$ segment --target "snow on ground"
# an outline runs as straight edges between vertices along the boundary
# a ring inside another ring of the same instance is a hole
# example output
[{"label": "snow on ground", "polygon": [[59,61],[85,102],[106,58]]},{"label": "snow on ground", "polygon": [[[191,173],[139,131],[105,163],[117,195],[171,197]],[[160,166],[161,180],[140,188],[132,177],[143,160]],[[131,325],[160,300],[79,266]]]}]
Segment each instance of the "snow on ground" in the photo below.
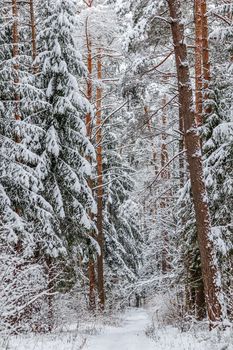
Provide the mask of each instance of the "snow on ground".
[{"label": "snow on ground", "polygon": [[151,339],[146,336],[145,331],[150,324],[150,320],[145,310],[141,309],[130,309],[123,317],[123,322],[121,327],[105,327],[102,333],[96,336],[92,336],[88,339],[86,347],[83,348],[86,350],[155,350],[155,342]]},{"label": "snow on ground", "polygon": [[232,329],[222,332],[201,330],[193,329],[187,332],[182,332],[177,328],[169,326],[162,326],[155,321],[152,323],[151,318],[145,309],[129,309],[122,315],[120,325],[114,326],[102,323],[90,324],[85,324],[75,329],[64,332],[59,332],[49,335],[41,335],[12,337],[3,343],[0,339],[0,349],[3,350],[101,350],[196,350],[233,350],[233,336]]}]

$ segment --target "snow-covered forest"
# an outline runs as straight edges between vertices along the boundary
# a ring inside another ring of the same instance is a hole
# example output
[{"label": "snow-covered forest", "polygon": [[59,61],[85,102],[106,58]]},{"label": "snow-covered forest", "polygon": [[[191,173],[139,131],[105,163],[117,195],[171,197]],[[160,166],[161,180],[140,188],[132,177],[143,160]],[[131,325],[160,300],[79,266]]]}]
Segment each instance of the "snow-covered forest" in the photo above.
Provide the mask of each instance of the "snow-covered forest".
[{"label": "snow-covered forest", "polygon": [[74,349],[105,350],[166,350],[233,349],[233,92],[233,0],[0,0],[0,345],[1,349],[68,350]]}]

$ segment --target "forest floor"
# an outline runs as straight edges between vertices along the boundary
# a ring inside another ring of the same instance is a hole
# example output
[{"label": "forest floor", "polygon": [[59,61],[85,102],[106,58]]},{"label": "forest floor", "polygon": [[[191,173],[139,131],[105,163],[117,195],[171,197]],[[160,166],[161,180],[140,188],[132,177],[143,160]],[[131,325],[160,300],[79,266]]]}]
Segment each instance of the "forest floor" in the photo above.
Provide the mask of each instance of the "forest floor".
[{"label": "forest floor", "polygon": [[84,324],[77,327],[70,327],[70,329],[62,332],[56,332],[50,335],[18,336],[8,338],[5,344],[0,340],[0,350],[102,350],[199,350],[233,350],[233,336],[232,329],[222,332],[213,331],[209,332],[205,329],[191,329],[183,333],[179,328],[157,324],[159,321],[152,321],[152,310],[141,309],[135,309],[131,308],[122,314],[115,324],[111,321],[107,322]]}]

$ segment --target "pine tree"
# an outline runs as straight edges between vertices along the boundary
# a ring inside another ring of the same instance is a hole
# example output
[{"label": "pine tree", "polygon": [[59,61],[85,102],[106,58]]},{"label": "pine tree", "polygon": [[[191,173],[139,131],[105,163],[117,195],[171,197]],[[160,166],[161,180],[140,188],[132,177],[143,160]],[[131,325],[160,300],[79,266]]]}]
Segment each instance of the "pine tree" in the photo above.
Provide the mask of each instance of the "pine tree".
[{"label": "pine tree", "polygon": [[221,295],[221,286],[219,283],[219,273],[215,255],[215,251],[211,234],[211,223],[208,205],[204,199],[206,196],[206,191],[203,176],[202,163],[201,159],[199,138],[193,129],[194,115],[191,110],[192,106],[192,92],[190,88],[189,74],[189,70],[187,62],[187,49],[183,39],[184,32],[181,20],[181,11],[179,1],[168,1],[169,8],[171,17],[173,21],[171,25],[173,40],[175,47],[176,63],[178,79],[179,97],[179,102],[181,106],[182,119],[184,120],[185,142],[187,150],[187,158],[190,169],[190,175],[196,219],[199,246],[201,258],[202,274],[204,284],[208,316],[211,322],[222,321],[223,313]]}]

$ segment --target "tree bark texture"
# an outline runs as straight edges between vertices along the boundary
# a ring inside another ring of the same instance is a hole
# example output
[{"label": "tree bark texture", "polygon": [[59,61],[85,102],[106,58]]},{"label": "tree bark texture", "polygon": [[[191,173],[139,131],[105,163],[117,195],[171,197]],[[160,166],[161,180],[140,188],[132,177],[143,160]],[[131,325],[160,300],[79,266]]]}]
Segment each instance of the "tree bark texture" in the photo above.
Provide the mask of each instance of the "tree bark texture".
[{"label": "tree bark texture", "polygon": [[202,110],[203,110],[202,105],[203,107],[202,86],[202,78],[203,74],[202,67],[202,43],[203,45],[202,36],[202,0],[195,0],[195,93],[196,111],[195,115],[196,125],[198,126],[202,125],[203,121]]},{"label": "tree bark texture", "polygon": [[[36,33],[36,28],[35,17],[34,4],[34,0],[29,0],[29,4],[30,18],[31,36],[31,41],[32,53],[32,57],[33,61],[34,61],[37,55],[37,50]],[[35,66],[33,66],[33,72],[36,73],[37,71],[37,67]]]},{"label": "tree bark texture", "polygon": [[208,30],[207,6],[206,0],[201,0],[201,10],[202,30],[202,52],[203,72],[203,80],[204,100],[205,104],[204,107],[204,111],[207,115],[211,113],[211,107],[207,102],[207,101],[209,97],[209,91],[208,91],[211,78],[210,65],[209,49]]}]

